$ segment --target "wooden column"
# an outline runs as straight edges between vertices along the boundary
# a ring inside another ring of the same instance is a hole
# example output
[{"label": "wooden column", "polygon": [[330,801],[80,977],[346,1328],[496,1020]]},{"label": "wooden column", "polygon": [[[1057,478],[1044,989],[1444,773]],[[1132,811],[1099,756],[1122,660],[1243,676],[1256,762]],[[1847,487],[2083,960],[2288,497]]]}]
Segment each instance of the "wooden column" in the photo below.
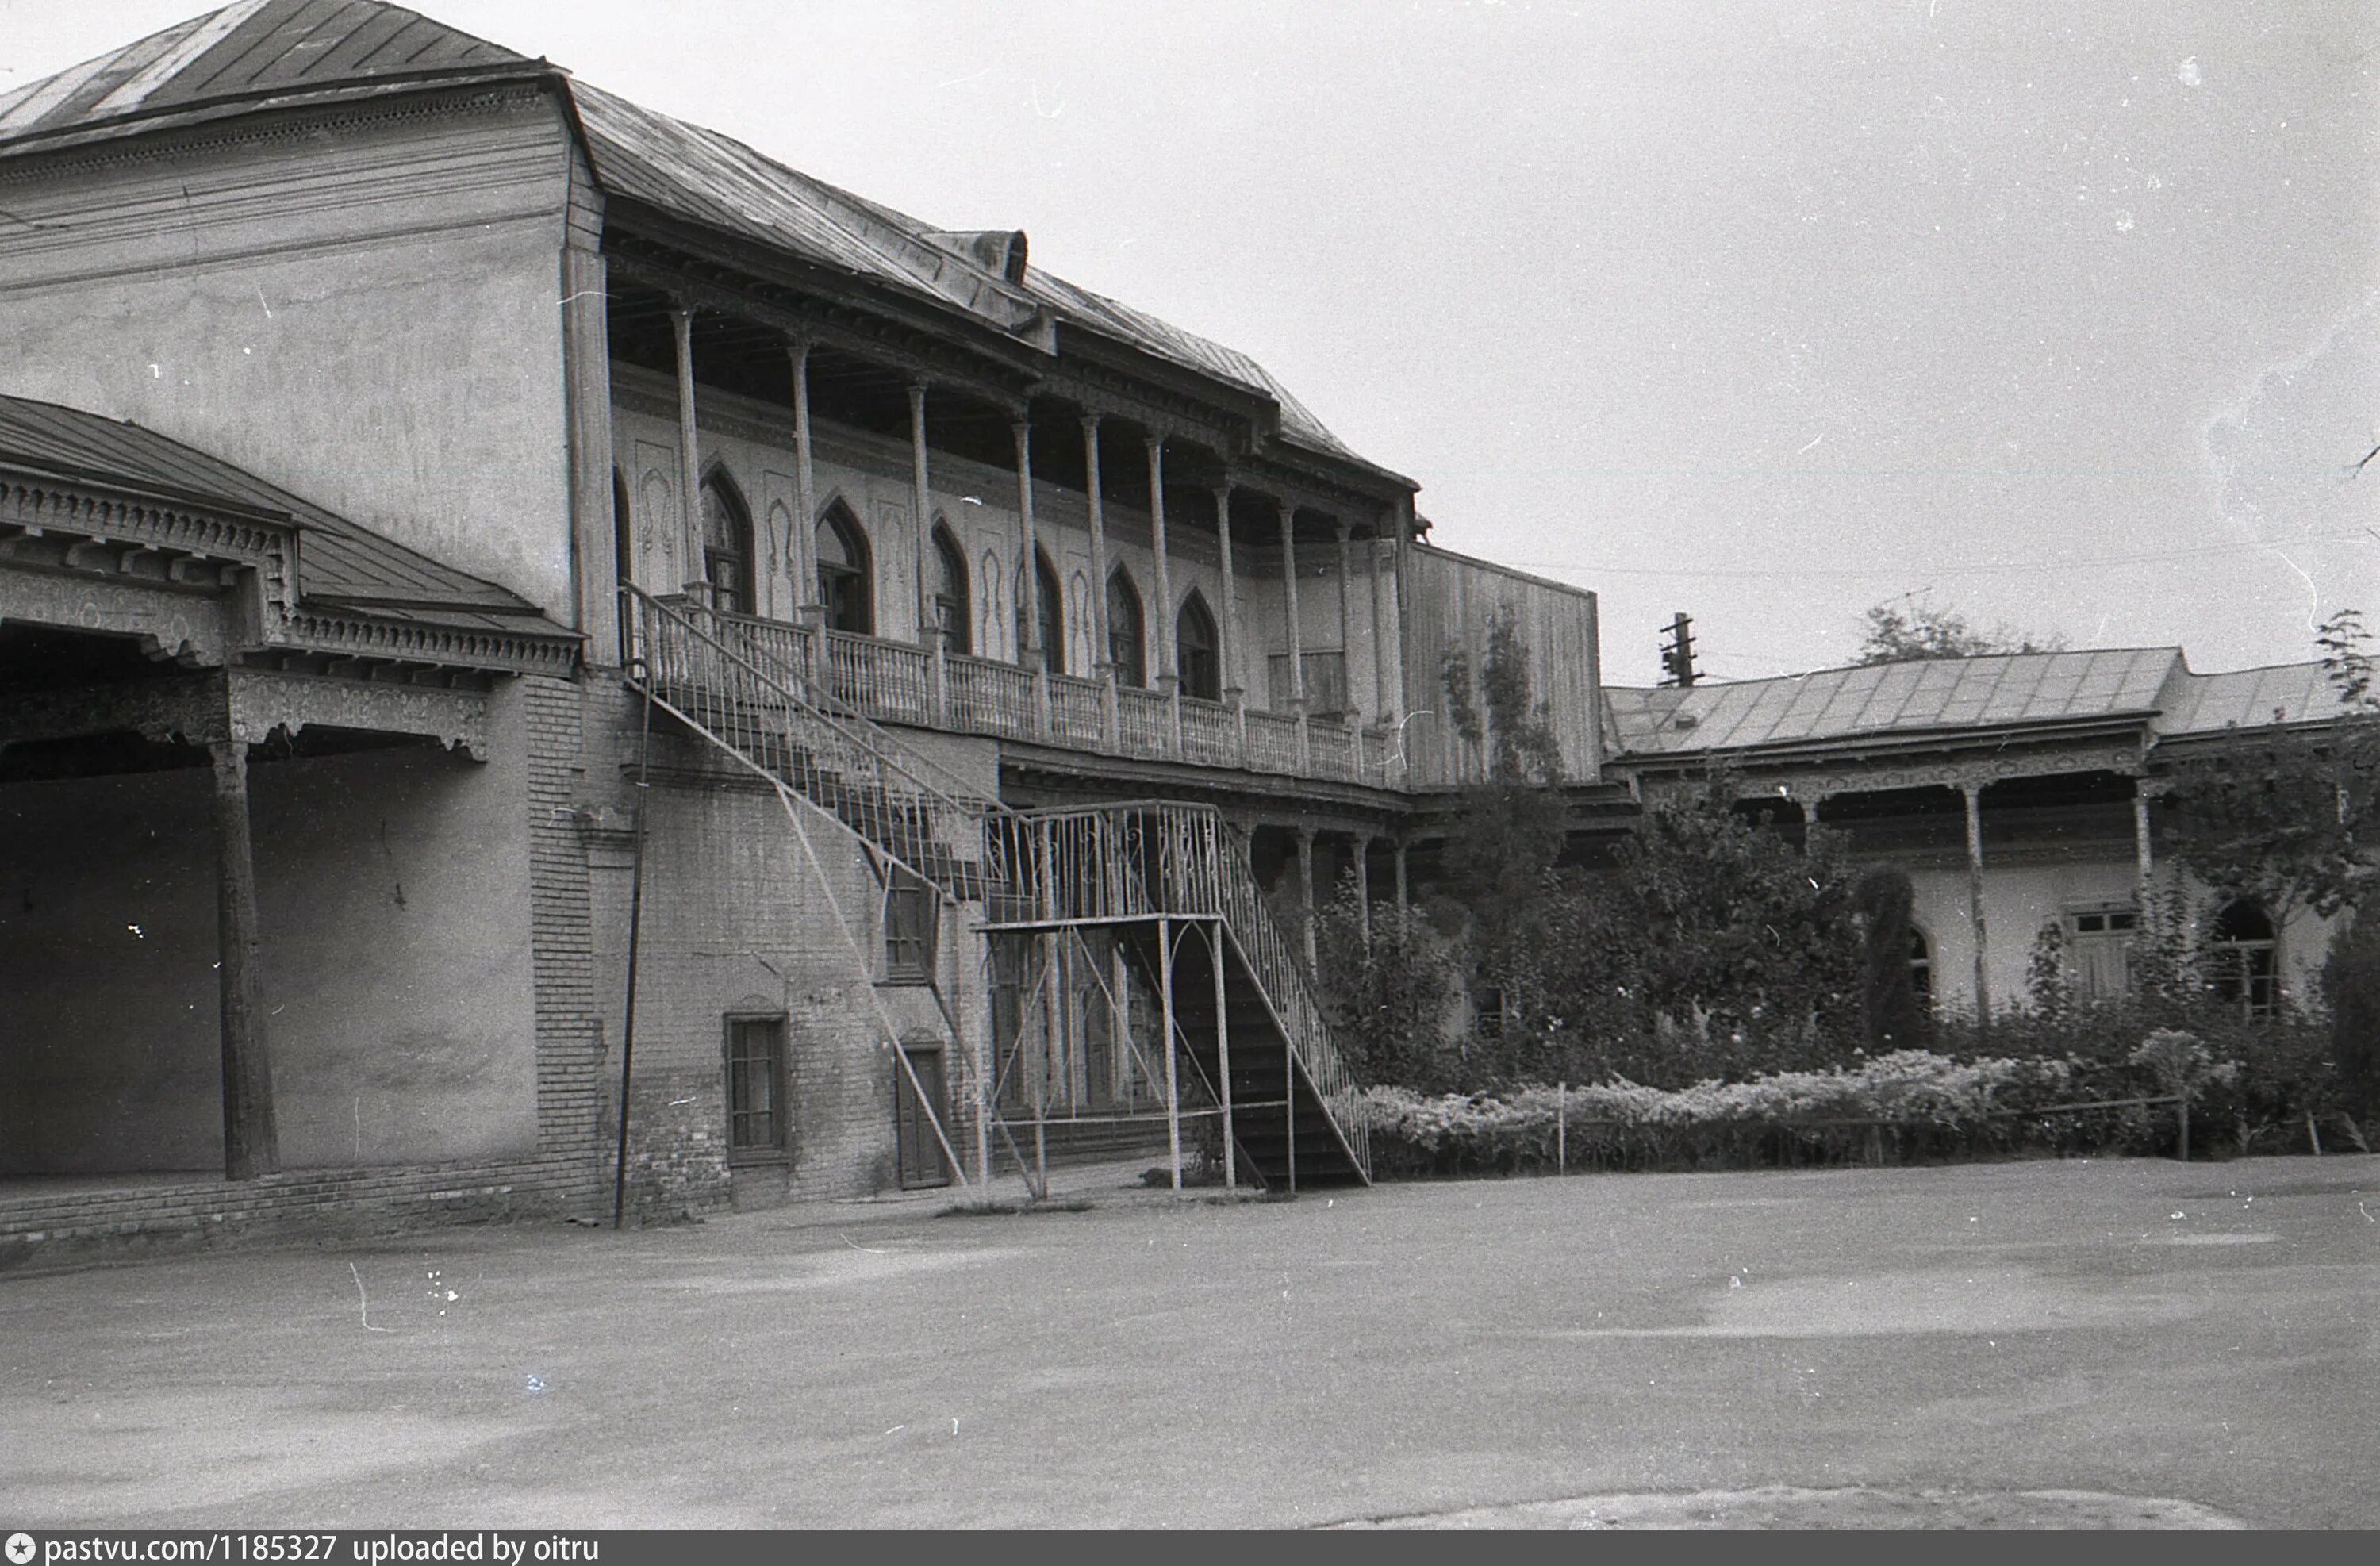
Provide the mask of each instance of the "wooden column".
[{"label": "wooden column", "polygon": [[1396,908],[1401,916],[1407,911],[1409,892],[1408,874],[1408,845],[1402,839],[1394,844],[1394,896]]},{"label": "wooden column", "polygon": [[677,407],[679,419],[682,579],[686,593],[707,604],[708,582],[704,561],[700,505],[700,474],[691,333],[693,311],[686,307],[672,310],[675,347]]},{"label": "wooden column", "polygon": [[788,566],[794,574],[794,604],[800,622],[815,625],[822,619],[822,606],[819,603],[816,566],[817,514],[808,368],[811,346],[807,339],[795,338],[787,343],[793,392],[796,512],[788,543]]},{"label": "wooden column", "polygon": [[1302,633],[1300,624],[1297,572],[1293,535],[1294,503],[1285,498],[1280,504],[1291,710],[1302,720],[1305,711],[1305,694],[1302,661]]},{"label": "wooden column", "polygon": [[1351,529],[1348,522],[1342,517],[1335,522],[1335,540],[1337,547],[1337,599],[1341,634],[1342,673],[1347,711],[1345,721],[1360,724],[1359,707],[1354,682],[1352,620],[1349,597],[1351,574]]},{"label": "wooden column", "polygon": [[2136,778],[2133,807],[2139,907],[2143,917],[2147,911],[2147,898],[2155,867],[2153,841],[2152,803],[2157,792],[2146,780]]},{"label": "wooden column", "polygon": [[1973,980],[1976,1014],[1979,1025],[1988,1029],[1990,1017],[1986,973],[1986,939],[1983,856],[1980,818],[1980,793],[1985,784],[1979,782],[1966,782],[1959,785],[1964,799],[1969,879],[1971,931],[1973,946]]},{"label": "wooden column", "polygon": [[925,559],[930,545],[931,512],[926,418],[927,384],[922,380],[908,384],[912,453],[913,514],[913,602],[917,615],[917,645],[930,648],[939,644],[926,591]]},{"label": "wooden column", "polygon": [[213,784],[213,824],[217,856],[218,939],[222,1090],[225,1177],[237,1181],[278,1172],[280,1166],[265,1013],[260,991],[260,937],[247,783],[246,744],[236,736],[210,743]]},{"label": "wooden column", "polygon": [[1393,697],[1389,674],[1388,638],[1379,570],[1380,545],[1378,537],[1368,542],[1366,552],[1367,589],[1371,621],[1376,722],[1385,724],[1395,722],[1398,716],[1398,705]]},{"label": "wooden column", "polygon": [[1091,651],[1092,671],[1101,683],[1103,744],[1112,750],[1120,745],[1116,670],[1113,666],[1111,631],[1108,615],[1110,565],[1104,527],[1104,508],[1099,443],[1100,417],[1089,414],[1082,419],[1087,468],[1087,497],[1093,577],[1090,606],[1093,641]]},{"label": "wooden column", "polygon": [[1231,506],[1233,486],[1227,481],[1215,486],[1214,494],[1217,511],[1221,594],[1219,656],[1220,695],[1228,703],[1237,708],[1244,700],[1245,688],[1239,665],[1240,637],[1231,521]]},{"label": "wooden column", "polygon": [[1174,622],[1163,488],[1163,436],[1152,433],[1146,439],[1150,492],[1150,510],[1156,596],[1155,637],[1158,652],[1157,686],[1170,696],[1177,691],[1179,684],[1174,641]]},{"label": "wooden column", "polygon": [[[1035,677],[1037,731],[1046,734],[1050,730],[1049,651],[1040,646],[1041,629],[1038,540],[1032,493],[1030,423],[1021,417],[1012,422],[1017,473],[1019,511],[1024,566],[1023,592],[1027,608],[1025,615],[1026,660]],[[1062,649],[1057,649],[1062,662]]]},{"label": "wooden column", "polygon": [[1313,856],[1315,835],[1313,828],[1300,826],[1296,831],[1297,858],[1301,895],[1304,913],[1304,948],[1309,974],[1318,971],[1318,966],[1315,924],[1317,915]]}]

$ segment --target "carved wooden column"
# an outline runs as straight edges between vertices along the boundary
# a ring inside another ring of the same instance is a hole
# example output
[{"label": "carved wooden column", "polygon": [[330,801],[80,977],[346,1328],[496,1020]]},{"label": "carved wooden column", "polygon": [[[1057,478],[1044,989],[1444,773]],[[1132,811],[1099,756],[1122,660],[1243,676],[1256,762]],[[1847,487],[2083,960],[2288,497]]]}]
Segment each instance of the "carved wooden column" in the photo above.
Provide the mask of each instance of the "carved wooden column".
[{"label": "carved wooden column", "polygon": [[1158,652],[1157,686],[1170,694],[1177,689],[1179,683],[1173,636],[1173,617],[1166,516],[1163,494],[1163,436],[1151,433],[1146,440],[1150,490],[1150,509],[1156,596],[1156,642]]},{"label": "carved wooden column", "polygon": [[1099,443],[1100,417],[1087,414],[1081,420],[1085,442],[1087,511],[1093,577],[1090,607],[1093,642],[1091,652],[1093,672],[1101,684],[1101,744],[1111,751],[1119,747],[1120,741],[1116,672],[1113,664],[1111,632],[1107,611],[1110,568],[1104,526],[1104,508]]},{"label": "carved wooden column", "polygon": [[1970,923],[1973,947],[1973,978],[1976,1015],[1979,1026],[1988,1030],[1990,1018],[1986,970],[1986,941],[1984,875],[1979,795],[1985,783],[1974,779],[1958,783],[1964,800],[1969,878]]},{"label": "carved wooden column", "polygon": [[796,511],[787,545],[788,566],[793,575],[793,602],[798,623],[815,628],[822,622],[823,610],[819,601],[815,555],[817,518],[808,368],[811,346],[806,338],[795,337],[787,344],[793,394]]},{"label": "carved wooden column", "polygon": [[1297,722],[1299,771],[1311,771],[1310,737],[1306,719],[1306,696],[1303,668],[1298,583],[1293,531],[1295,503],[1285,496],[1280,503],[1291,709]]},{"label": "carved wooden column", "polygon": [[2166,783],[2135,776],[2135,792],[2132,802],[2134,824],[2139,908],[2143,916],[2146,916],[2148,896],[2155,868],[2152,811],[2153,801],[2166,793]]},{"label": "carved wooden column", "polygon": [[1038,541],[1033,501],[1030,456],[1030,425],[1021,417],[1011,423],[1015,447],[1023,569],[1021,591],[1024,597],[1025,660],[1033,672],[1035,694],[1035,720],[1038,733],[1046,736],[1050,729],[1050,710],[1048,676],[1049,654],[1040,645],[1041,624]]},{"label": "carved wooden column", "polygon": [[1342,517],[1335,520],[1335,540],[1337,547],[1337,601],[1341,637],[1342,675],[1345,706],[1344,721],[1359,726],[1361,722],[1354,681],[1352,622],[1349,596],[1349,580],[1351,573],[1351,525]]},{"label": "carved wooden column", "polygon": [[686,594],[703,603],[709,603],[700,512],[700,474],[691,333],[693,311],[689,307],[672,310],[675,348],[677,408],[679,419],[682,578]]},{"label": "carved wooden column", "polygon": [[913,519],[913,603],[917,616],[917,642],[921,647],[938,646],[940,639],[926,590],[925,559],[930,545],[931,512],[926,417],[928,384],[917,380],[907,384],[912,453]]},{"label": "carved wooden column", "polygon": [[1156,600],[1153,629],[1157,652],[1156,686],[1171,704],[1171,742],[1173,756],[1182,755],[1181,696],[1174,635],[1175,628],[1163,487],[1163,435],[1152,432],[1146,438],[1150,490],[1150,509]]},{"label": "carved wooden column", "polygon": [[1220,553],[1220,621],[1219,626],[1219,695],[1231,709],[1236,734],[1236,759],[1241,768],[1248,765],[1245,701],[1245,688],[1240,665],[1241,641],[1230,508],[1234,486],[1227,480],[1214,488]]},{"label": "carved wooden column", "polygon": [[265,1011],[260,994],[260,938],[247,782],[246,745],[235,727],[229,737],[210,743],[213,785],[213,824],[217,856],[218,937],[222,1088],[225,1178],[241,1181],[280,1171]]}]

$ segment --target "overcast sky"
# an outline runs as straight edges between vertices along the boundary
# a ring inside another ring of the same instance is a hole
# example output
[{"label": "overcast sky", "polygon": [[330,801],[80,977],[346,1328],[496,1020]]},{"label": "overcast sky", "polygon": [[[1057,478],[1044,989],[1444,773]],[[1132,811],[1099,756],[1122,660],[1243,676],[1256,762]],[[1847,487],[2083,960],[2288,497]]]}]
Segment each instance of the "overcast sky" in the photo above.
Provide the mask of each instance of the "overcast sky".
[{"label": "overcast sky", "polygon": [[[2081,647],[2181,644],[2201,671],[2311,658],[2313,625],[2345,605],[2380,615],[2380,462],[2354,467],[2380,440],[2380,107],[2374,82],[2380,5],[2346,0],[2063,5],[2027,0],[1576,4],[1201,0],[1199,4],[710,0],[674,6],[551,0],[434,0],[419,9],[947,228],[1024,227],[1036,264],[1257,355],[1358,451],[1416,480],[1435,541],[1597,590],[1609,681],[1653,684],[1660,625],[1692,613],[1706,675],[1744,678],[1848,662],[1869,605],[1901,596]],[[0,0],[0,91],[195,14],[194,0]]]}]

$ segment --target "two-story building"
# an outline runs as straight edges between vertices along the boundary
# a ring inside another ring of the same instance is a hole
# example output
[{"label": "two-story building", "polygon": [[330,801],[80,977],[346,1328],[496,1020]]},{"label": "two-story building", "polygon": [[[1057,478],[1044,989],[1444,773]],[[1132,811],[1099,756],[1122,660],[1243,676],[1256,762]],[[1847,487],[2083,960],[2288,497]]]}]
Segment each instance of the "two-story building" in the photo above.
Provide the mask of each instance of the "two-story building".
[{"label": "two-story building", "polygon": [[1205,1136],[1242,1180],[1361,1175],[1361,1133],[1332,1107],[1348,1085],[1308,987],[1295,910],[1351,874],[1376,898],[1403,895],[1411,831],[1482,764],[1446,723],[1441,670],[1510,613],[1541,670],[1572,782],[1597,783],[1602,746],[1593,597],[1431,547],[1408,479],[1349,448],[1249,358],[1069,284],[1031,260],[1024,233],[941,231],[406,9],[358,0],[244,0],[0,97],[0,1140],[11,1232],[219,1222],[309,1205],[601,1206],[616,1173],[638,1212],[987,1178],[1045,1158],[1052,1135]]}]

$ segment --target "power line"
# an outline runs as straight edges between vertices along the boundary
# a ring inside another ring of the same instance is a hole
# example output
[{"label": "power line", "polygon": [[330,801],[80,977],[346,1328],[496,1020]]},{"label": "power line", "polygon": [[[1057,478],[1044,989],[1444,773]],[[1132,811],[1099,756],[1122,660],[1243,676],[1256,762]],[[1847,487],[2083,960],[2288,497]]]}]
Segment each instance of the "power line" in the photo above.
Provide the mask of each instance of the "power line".
[{"label": "power line", "polygon": [[[1955,565],[1932,561],[1919,568],[1926,573],[1949,576],[1967,575],[2054,573],[2126,564],[2160,563],[2268,551],[2306,544],[2362,541],[2362,534],[2317,535],[2266,542],[2206,546],[2186,550],[2026,563]],[[1572,572],[1584,576],[1617,576],[1728,579],[1877,579],[1904,577],[1912,573],[1902,568],[1887,566],[1874,569],[1831,569],[1820,568],[1754,570],[1600,566],[1581,566],[1566,561],[1524,560],[1512,563],[1522,569]]]}]

